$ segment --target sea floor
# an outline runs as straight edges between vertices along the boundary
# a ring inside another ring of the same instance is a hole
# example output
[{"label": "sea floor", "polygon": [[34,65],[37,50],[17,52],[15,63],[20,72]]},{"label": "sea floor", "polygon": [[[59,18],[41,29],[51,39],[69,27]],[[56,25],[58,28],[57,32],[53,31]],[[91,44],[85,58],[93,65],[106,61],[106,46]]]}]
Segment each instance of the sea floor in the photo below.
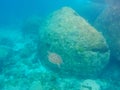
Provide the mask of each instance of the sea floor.
[{"label": "sea floor", "polygon": [[[0,90],[120,90],[120,77],[119,79],[120,73],[120,65],[116,63],[107,67],[108,68],[104,70],[102,75],[101,76],[101,77],[94,79],[87,78],[87,79],[70,78],[70,77],[67,78],[61,77],[57,74],[45,68],[41,63],[38,57],[37,56],[37,41],[36,37],[29,35],[23,36],[22,33],[19,28],[11,28],[7,27],[9,28],[0,28],[0,63]],[[84,86],[84,81],[88,80],[88,86]]]}]

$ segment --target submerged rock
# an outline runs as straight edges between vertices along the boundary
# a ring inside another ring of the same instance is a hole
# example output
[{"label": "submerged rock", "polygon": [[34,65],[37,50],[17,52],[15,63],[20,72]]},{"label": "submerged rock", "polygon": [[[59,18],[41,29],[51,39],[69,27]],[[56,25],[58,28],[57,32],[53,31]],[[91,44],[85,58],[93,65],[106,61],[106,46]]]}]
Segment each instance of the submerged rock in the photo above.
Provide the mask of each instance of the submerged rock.
[{"label": "submerged rock", "polygon": [[[101,33],[97,32],[97,30],[88,23],[72,9],[68,7],[64,7],[60,9],[51,14],[46,20],[39,31],[40,40],[39,45],[39,52],[38,54],[40,58],[42,64],[46,66],[48,68],[56,72],[61,75],[68,76],[78,75],[80,77],[87,77],[95,76],[100,73],[100,72],[106,65],[109,61],[109,56],[110,52],[109,51],[108,46],[104,38]],[[51,57],[52,55],[53,57],[53,58]]]},{"label": "submerged rock", "polygon": [[101,31],[102,33],[103,31],[103,33],[106,38],[109,45],[111,51],[111,55],[114,61],[116,59],[120,61],[120,5],[119,7],[120,1],[118,0],[106,0],[107,4],[108,2],[108,7],[98,16],[95,22],[95,27]]},{"label": "submerged rock", "polygon": [[87,79],[88,80],[84,80],[80,85],[80,90],[101,90],[100,86],[95,80]]}]

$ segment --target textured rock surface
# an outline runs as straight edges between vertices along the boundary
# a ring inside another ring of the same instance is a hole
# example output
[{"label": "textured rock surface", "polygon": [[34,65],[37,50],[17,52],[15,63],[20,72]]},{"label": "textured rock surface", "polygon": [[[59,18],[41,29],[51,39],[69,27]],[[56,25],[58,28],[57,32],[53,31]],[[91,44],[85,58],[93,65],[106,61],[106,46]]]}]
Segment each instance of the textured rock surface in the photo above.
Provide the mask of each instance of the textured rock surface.
[{"label": "textured rock surface", "polygon": [[[109,60],[109,52],[108,47],[104,38],[101,34],[102,33],[97,32],[95,28],[94,28],[89,24],[72,9],[68,7],[63,7],[65,8],[60,9],[52,14],[48,17],[43,25],[40,30],[40,35],[39,52],[39,56],[42,63],[42,64],[60,74],[61,75],[69,75],[67,76],[74,75],[79,75],[79,77],[94,76],[94,77],[105,67]],[[49,58],[52,53],[53,57],[53,59]]]},{"label": "textured rock surface", "polygon": [[[120,6],[117,4],[120,4],[120,1],[116,0],[118,1],[115,1],[111,0],[112,3],[109,4],[109,8],[108,6],[98,17],[95,22],[95,24],[96,28],[103,32],[105,37],[107,38],[108,43],[111,50],[111,56],[113,56],[115,61],[115,59],[116,59],[120,61]],[[114,1],[114,6],[113,4]]]},{"label": "textured rock surface", "polygon": [[85,80],[80,84],[80,90],[101,90],[100,87],[100,86],[96,81],[89,79]]}]

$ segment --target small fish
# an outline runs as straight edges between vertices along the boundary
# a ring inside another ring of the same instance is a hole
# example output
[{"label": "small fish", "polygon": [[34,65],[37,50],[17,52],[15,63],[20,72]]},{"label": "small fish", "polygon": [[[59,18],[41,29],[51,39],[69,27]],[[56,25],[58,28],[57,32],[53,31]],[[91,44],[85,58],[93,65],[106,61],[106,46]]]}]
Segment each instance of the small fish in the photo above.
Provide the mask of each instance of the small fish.
[{"label": "small fish", "polygon": [[62,58],[61,57],[61,56],[56,53],[48,51],[48,61],[54,64],[56,64],[60,69],[60,66],[63,62]]}]

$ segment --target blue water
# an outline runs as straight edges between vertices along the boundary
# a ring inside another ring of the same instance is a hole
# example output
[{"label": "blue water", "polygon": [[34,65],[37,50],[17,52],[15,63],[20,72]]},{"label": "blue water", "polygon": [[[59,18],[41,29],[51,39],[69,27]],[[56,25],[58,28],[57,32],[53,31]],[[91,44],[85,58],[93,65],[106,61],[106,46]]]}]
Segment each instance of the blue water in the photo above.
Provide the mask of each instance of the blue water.
[{"label": "blue water", "polygon": [[[104,8],[104,4],[106,3],[99,3],[99,1],[93,2],[96,0],[91,1],[83,0],[75,0],[77,1],[69,0],[61,0],[55,1],[57,0],[52,0],[51,2],[46,0],[33,0],[35,1],[29,0],[30,1],[26,0],[17,0],[19,1],[13,0],[1,0],[0,3],[0,11],[1,15],[0,20],[0,25],[4,25],[14,23],[19,23],[19,21],[20,21],[34,15],[41,15],[39,16],[43,17],[49,14],[49,13],[54,11],[55,10],[56,10],[61,7],[65,6],[69,6],[73,8],[78,11],[82,15],[88,19],[90,19],[91,15],[95,15],[93,17],[97,15],[101,10],[102,9]],[[87,11],[89,13],[90,17],[86,15]]]},{"label": "blue water", "polygon": [[[120,7],[118,7],[115,3],[111,5],[107,2],[103,0],[0,0],[0,90],[120,90],[120,78],[119,80],[120,72],[120,62],[119,58],[120,53],[119,46],[120,40],[119,42],[120,34],[119,30],[120,26],[116,23],[120,23],[120,16],[119,18],[120,12]],[[63,7],[65,7],[64,6],[72,8],[92,26],[98,29],[98,32],[103,33],[103,35],[107,42],[111,52],[110,57],[110,61],[103,70],[101,74],[96,78],[91,78],[87,77],[85,78],[71,77],[61,76],[55,73],[44,66],[41,62],[38,54],[39,50],[38,45],[40,44],[39,41],[39,29],[42,24],[44,20],[48,16],[55,11]],[[110,11],[107,11],[112,15],[107,15],[110,17],[104,18],[100,16],[108,6],[110,6],[111,11],[115,12],[115,14],[110,13]],[[81,89],[81,83],[88,79],[94,80],[92,81],[94,82],[90,82],[89,81],[90,85],[86,86]],[[99,20],[100,20],[101,23],[103,20],[103,25],[99,26],[96,25],[99,24]],[[109,31],[110,27],[116,31]],[[114,16],[112,17],[117,17],[117,19],[115,18],[110,19],[113,14]],[[115,29],[112,25],[116,25],[115,26],[116,28]],[[108,29],[108,31],[104,31],[104,29]],[[114,45],[110,43],[114,41]],[[112,10],[111,7],[115,7]],[[113,19],[113,24],[111,24],[111,23]],[[94,89],[96,86],[97,88],[98,89]],[[97,87],[98,85],[101,89]],[[117,10],[117,15],[116,13]]]}]

